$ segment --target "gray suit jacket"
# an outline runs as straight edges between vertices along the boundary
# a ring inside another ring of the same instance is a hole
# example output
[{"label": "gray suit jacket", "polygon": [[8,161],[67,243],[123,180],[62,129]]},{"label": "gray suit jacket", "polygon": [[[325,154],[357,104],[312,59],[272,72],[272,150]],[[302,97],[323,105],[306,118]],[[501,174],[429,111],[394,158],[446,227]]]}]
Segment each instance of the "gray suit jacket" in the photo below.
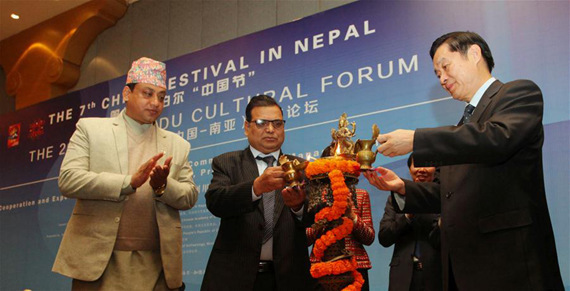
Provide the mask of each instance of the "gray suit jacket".
[{"label": "gray suit jacket", "polygon": [[440,184],[406,182],[406,195],[405,212],[441,212],[442,226],[441,232],[444,282],[446,290],[451,267],[459,290],[563,290],[553,233],[544,188],[542,161],[542,146],[544,139],[542,120],[543,108],[542,93],[536,84],[527,80],[518,80],[506,84],[496,81],[487,89],[474,112],[470,123],[461,125],[417,130],[414,137],[414,163],[419,166],[441,166]]},{"label": "gray suit jacket", "polygon": [[[60,171],[59,186],[62,193],[65,197],[76,199],[76,203],[64,235],[52,270],[75,279],[86,281],[93,281],[99,278],[105,270],[113,250],[124,203],[125,195],[120,195],[123,182],[128,173],[128,153],[126,125],[122,115],[115,118],[85,118],[78,121],[76,130],[70,140]],[[182,235],[179,211],[189,209],[197,202],[198,191],[193,181],[193,172],[188,161],[190,144],[175,134],[156,127],[157,133],[157,149],[165,151],[166,155],[158,163],[163,164],[167,156],[173,156],[166,189],[162,197],[155,197],[155,207],[160,236],[161,255],[165,277],[169,288],[176,288],[182,286]]]},{"label": "gray suit jacket", "polygon": [[[249,147],[244,150],[226,153],[214,158],[212,163],[213,177],[205,196],[207,206],[211,213],[221,218],[221,222],[216,240],[209,259],[202,285],[201,290],[221,291],[226,290],[230,291],[252,290],[257,273],[264,227],[263,203],[259,200],[252,203],[252,191],[253,181],[259,176],[257,166]],[[273,255],[277,290],[312,290],[314,282],[310,276],[309,271],[310,266],[307,243],[305,233],[305,228],[312,223],[313,217],[307,214],[303,215],[303,221],[299,221],[288,207],[284,205],[281,195],[276,195],[276,203],[274,213],[275,221],[273,245]],[[298,158],[289,155],[289,159]]]}]

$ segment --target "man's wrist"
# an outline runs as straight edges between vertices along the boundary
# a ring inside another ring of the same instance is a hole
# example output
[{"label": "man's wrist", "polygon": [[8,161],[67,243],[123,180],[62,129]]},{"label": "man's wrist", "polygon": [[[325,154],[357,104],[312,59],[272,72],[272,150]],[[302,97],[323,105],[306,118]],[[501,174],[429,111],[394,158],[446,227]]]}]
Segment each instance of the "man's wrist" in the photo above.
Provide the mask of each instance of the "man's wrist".
[{"label": "man's wrist", "polygon": [[137,188],[133,186],[132,181],[132,176],[130,175],[128,175],[124,177],[123,183],[121,189],[120,195],[129,195],[135,193]]},{"label": "man's wrist", "polygon": [[302,205],[297,209],[294,209],[297,207],[293,208],[290,208],[291,212],[296,215],[298,219],[302,218],[304,211],[304,204],[300,204]]},{"label": "man's wrist", "polygon": [[401,195],[405,195],[406,186],[404,181],[400,179],[401,185],[398,189],[393,192],[395,192]]},{"label": "man's wrist", "polygon": [[297,212],[299,212],[302,208],[304,204],[301,204],[293,207],[291,207],[292,211]]},{"label": "man's wrist", "polygon": [[155,188],[154,186],[153,189],[155,195],[160,197],[161,196],[164,194],[166,186],[166,182],[160,186]]},{"label": "man's wrist", "polygon": [[254,195],[257,195],[255,196],[260,197],[264,192],[258,188],[260,187],[258,181],[261,178],[257,177],[254,181],[252,187]]}]

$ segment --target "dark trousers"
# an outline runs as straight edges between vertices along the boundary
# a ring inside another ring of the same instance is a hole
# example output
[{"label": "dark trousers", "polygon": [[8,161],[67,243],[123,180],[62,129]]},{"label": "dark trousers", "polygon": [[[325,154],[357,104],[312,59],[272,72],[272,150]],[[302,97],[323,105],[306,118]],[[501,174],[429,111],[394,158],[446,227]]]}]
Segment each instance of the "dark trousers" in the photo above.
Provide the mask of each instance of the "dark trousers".
[{"label": "dark trousers", "polygon": [[412,291],[421,291],[425,290],[423,274],[423,271],[421,270],[414,269],[412,275],[412,277],[409,290]]},{"label": "dark trousers", "polygon": [[449,270],[448,287],[448,291],[457,291],[459,290],[455,281],[450,257],[448,260],[449,264]]},{"label": "dark trousers", "polygon": [[257,273],[256,279],[254,285],[253,291],[269,291],[276,290],[276,283],[275,274],[272,262],[269,263],[262,266],[260,263],[260,267]]}]

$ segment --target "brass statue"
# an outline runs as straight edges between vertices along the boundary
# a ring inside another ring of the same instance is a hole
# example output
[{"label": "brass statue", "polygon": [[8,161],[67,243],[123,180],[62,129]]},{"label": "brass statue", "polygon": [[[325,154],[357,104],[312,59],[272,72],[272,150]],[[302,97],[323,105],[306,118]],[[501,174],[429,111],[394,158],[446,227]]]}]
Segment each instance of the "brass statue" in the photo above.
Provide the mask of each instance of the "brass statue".
[{"label": "brass statue", "polygon": [[[331,134],[333,141],[335,144],[335,150],[337,149],[339,150],[334,153],[339,154],[354,154],[354,143],[351,138],[355,135],[356,129],[356,123],[354,122],[349,123],[347,119],[347,114],[343,113],[339,120],[338,126],[338,130],[331,129]],[[348,129],[350,125],[353,129]]]},{"label": "brass statue", "polygon": [[331,156],[348,159],[355,159],[361,166],[361,170],[369,170],[373,169],[372,164],[376,158],[376,151],[372,149],[380,132],[379,127],[375,124],[372,125],[372,138],[368,140],[364,139],[364,140],[359,139],[355,142],[352,141],[352,137],[355,136],[356,126],[355,122],[348,123],[347,114],[343,113],[340,118],[338,123],[339,129],[331,129],[331,135],[333,140],[329,146],[323,151],[323,156]]}]

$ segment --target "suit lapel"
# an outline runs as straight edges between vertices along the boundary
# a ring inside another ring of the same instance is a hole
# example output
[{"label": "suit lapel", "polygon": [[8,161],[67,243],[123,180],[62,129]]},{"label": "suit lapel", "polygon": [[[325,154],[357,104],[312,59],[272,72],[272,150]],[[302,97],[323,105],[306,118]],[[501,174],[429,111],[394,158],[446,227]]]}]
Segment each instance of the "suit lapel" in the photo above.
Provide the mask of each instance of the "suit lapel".
[{"label": "suit lapel", "polygon": [[478,122],[482,115],[482,114],[486,109],[492,99],[496,94],[501,87],[502,87],[503,83],[497,80],[493,82],[485,92],[481,98],[474,111],[472,116],[471,117],[471,122]]},{"label": "suit lapel", "polygon": [[[278,219],[279,218],[284,207],[284,202],[280,190],[276,190],[275,198],[274,217],[274,223],[277,223]],[[280,152],[279,157],[284,154],[281,152]]]},{"label": "suit lapel", "polygon": [[259,176],[256,161],[248,146],[242,153],[241,156],[242,165],[244,180],[253,180]]},{"label": "suit lapel", "polygon": [[[243,179],[245,181],[255,180],[259,176],[256,161],[248,145],[248,147],[242,151],[240,160],[242,161],[242,165]],[[257,206],[258,211],[263,215],[263,203],[258,203]]]},{"label": "suit lapel", "polygon": [[127,137],[126,126],[125,122],[123,118],[124,110],[113,121],[113,128],[114,138],[115,144],[119,159],[119,163],[121,174],[128,174],[128,144]]}]

